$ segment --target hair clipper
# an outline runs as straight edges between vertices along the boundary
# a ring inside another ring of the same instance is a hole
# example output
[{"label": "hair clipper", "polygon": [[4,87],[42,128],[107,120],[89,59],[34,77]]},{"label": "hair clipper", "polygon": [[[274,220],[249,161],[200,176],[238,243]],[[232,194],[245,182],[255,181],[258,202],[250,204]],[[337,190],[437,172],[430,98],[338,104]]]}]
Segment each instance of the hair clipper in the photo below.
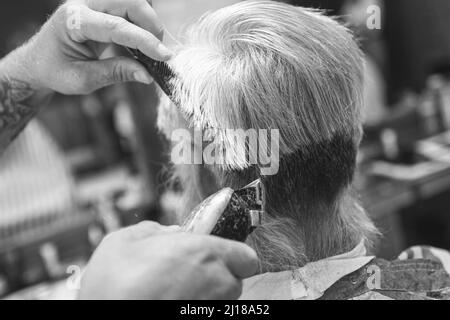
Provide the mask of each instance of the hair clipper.
[{"label": "hair clipper", "polygon": [[236,241],[244,242],[247,238],[256,228],[262,224],[265,212],[264,195],[260,179],[243,188],[236,191],[229,188],[224,189],[209,197],[193,210],[182,226],[184,231],[199,234],[208,234]]}]

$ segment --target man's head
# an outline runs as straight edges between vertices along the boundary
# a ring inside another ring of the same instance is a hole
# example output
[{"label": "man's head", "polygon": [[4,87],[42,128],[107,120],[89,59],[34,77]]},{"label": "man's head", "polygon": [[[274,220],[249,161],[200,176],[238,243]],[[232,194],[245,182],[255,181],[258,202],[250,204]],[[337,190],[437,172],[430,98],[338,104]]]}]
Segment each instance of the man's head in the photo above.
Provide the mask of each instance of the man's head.
[{"label": "man's head", "polygon": [[[259,252],[264,270],[279,270],[349,250],[375,230],[363,211],[351,198],[348,192],[354,173],[358,145],[361,139],[361,111],[363,104],[363,57],[349,30],[318,12],[270,1],[246,1],[206,15],[188,30],[186,42],[172,63],[180,79],[176,84],[175,97],[181,104],[182,113],[168,106],[161,107],[160,126],[169,136],[182,124],[207,133],[208,142],[215,146],[216,154],[223,154],[222,161],[211,164],[184,166],[178,171],[191,204],[188,209],[218,188],[225,187],[239,188],[261,176],[266,192],[268,215],[267,224],[255,232],[249,241]],[[266,137],[258,135],[257,139],[265,141],[261,144],[235,138],[229,129],[268,129]],[[260,156],[262,147],[276,162],[277,174],[263,175],[261,162],[251,160]],[[205,141],[191,144],[204,151]],[[280,135],[269,135],[273,131],[277,131]]]}]

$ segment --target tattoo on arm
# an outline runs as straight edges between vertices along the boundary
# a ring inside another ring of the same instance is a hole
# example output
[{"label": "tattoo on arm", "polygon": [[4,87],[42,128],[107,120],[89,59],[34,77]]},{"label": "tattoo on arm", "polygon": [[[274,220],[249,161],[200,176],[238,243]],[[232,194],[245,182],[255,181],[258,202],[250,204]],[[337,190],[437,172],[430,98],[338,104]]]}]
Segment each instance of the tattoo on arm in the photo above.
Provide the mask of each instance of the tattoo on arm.
[{"label": "tattoo on arm", "polygon": [[34,105],[30,102],[36,91],[26,82],[13,79],[4,79],[0,78],[0,152],[1,154],[8,145],[23,129],[28,122],[38,111],[38,107]]}]

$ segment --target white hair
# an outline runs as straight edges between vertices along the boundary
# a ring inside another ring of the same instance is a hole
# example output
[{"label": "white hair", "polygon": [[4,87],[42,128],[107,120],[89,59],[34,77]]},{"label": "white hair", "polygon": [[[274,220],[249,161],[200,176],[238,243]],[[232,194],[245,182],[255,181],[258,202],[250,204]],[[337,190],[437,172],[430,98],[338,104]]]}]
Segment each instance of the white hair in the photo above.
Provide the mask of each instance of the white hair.
[{"label": "white hair", "polygon": [[[316,142],[333,137],[337,132],[345,132],[359,140],[363,82],[362,78],[363,62],[362,55],[348,30],[337,22],[315,11],[270,1],[246,1],[205,15],[187,31],[185,44],[173,61],[174,68],[181,77],[176,83],[176,95],[185,113],[190,116],[194,127],[220,129],[275,128],[281,130],[282,140],[280,144],[281,153],[286,154],[309,145],[312,140]],[[234,140],[230,139],[223,130],[217,130],[217,142],[227,149],[233,145]],[[239,159],[231,169],[244,169],[250,164],[244,159]]]},{"label": "white hair", "polygon": [[[200,129],[215,129],[215,143],[225,150],[235,150],[234,141],[227,136],[226,129],[280,129],[280,172],[276,176],[263,178],[268,200],[268,223],[250,236],[249,243],[259,252],[263,271],[280,270],[350,250],[363,239],[369,239],[377,231],[364,212],[357,204],[349,191],[355,167],[357,149],[362,136],[361,123],[361,112],[363,104],[363,56],[351,33],[342,25],[317,11],[266,0],[262,1],[245,1],[205,15],[187,31],[185,43],[171,63],[179,78],[175,85],[175,97],[189,123],[178,122],[168,106],[162,107],[160,126],[170,136],[170,127],[190,125]],[[218,188],[225,187],[238,188],[257,178],[261,178],[258,167],[250,164],[246,158],[235,154],[231,165],[211,167],[203,166],[178,167],[177,176],[184,186],[188,210]]]}]

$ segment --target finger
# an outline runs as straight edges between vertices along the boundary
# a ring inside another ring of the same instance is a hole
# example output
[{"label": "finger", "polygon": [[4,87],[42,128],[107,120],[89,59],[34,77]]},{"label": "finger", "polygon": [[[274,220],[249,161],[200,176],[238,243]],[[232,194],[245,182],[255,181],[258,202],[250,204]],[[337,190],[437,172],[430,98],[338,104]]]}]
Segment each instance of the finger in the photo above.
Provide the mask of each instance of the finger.
[{"label": "finger", "polygon": [[157,15],[153,8],[145,1],[143,5],[135,7],[134,6],[129,9],[128,16],[131,22],[132,22],[155,35],[159,40],[163,41],[164,32],[164,28]]},{"label": "finger", "polygon": [[[136,0],[129,4],[125,9],[126,11],[126,17],[132,22],[155,35],[158,39],[162,41],[164,34],[164,28],[162,23],[154,10],[149,2],[145,0]],[[123,5],[124,3],[122,0],[121,2]]]},{"label": "finger", "polygon": [[119,83],[129,82],[133,81],[146,84],[150,84],[153,80],[151,77],[142,65],[133,59],[125,57],[116,57],[103,60],[75,63],[76,68],[78,73],[83,76],[84,79],[80,85],[84,88],[78,88],[84,93],[89,93],[104,87]]},{"label": "finger", "polygon": [[69,31],[73,40],[79,42],[84,42],[90,40],[105,43],[114,43],[123,46],[138,49],[146,55],[157,60],[165,61],[169,59],[172,54],[169,49],[165,47],[159,39],[149,32],[129,22],[123,18],[94,11],[88,8],[83,8],[80,15],[81,19],[80,27]]},{"label": "finger", "polygon": [[164,232],[169,233],[181,233],[183,231],[181,227],[177,225],[175,225],[171,226],[165,227]]},{"label": "finger", "polygon": [[219,289],[217,293],[216,292],[216,297],[212,297],[211,299],[220,300],[237,300],[242,294],[243,287],[242,280],[239,280],[235,278],[232,274],[228,273],[228,275],[224,274],[223,273],[224,281],[225,281],[224,286],[223,285],[221,290],[219,285]]},{"label": "finger", "polygon": [[242,294],[243,290],[243,285],[242,280],[237,280],[232,287],[231,286],[227,294],[227,300],[235,300],[239,299]]},{"label": "finger", "polygon": [[205,296],[201,297],[201,299],[216,300],[236,300],[241,296],[242,292],[242,281],[233,276],[223,265],[216,264],[209,266],[204,275],[204,279],[209,279],[209,286],[204,290]]},{"label": "finger", "polygon": [[259,261],[256,252],[251,248],[245,244],[234,241],[226,240],[214,237],[208,237],[209,246],[214,251],[216,255],[222,259],[232,274],[239,279],[244,279],[255,275],[258,269]]},{"label": "finger", "polygon": [[137,241],[141,240],[145,240],[151,237],[164,234],[169,234],[176,233],[180,232],[180,228],[177,226],[163,226],[156,222],[149,221],[145,221],[136,225],[123,229],[123,231],[129,234],[132,238],[132,239]]},{"label": "finger", "polygon": [[155,35],[158,39],[162,40],[163,34],[163,25],[156,13],[152,7],[152,1],[144,0],[130,0],[126,1],[120,0],[97,0],[88,2],[88,7],[93,10],[114,15],[119,16],[128,20],[150,32]]}]

